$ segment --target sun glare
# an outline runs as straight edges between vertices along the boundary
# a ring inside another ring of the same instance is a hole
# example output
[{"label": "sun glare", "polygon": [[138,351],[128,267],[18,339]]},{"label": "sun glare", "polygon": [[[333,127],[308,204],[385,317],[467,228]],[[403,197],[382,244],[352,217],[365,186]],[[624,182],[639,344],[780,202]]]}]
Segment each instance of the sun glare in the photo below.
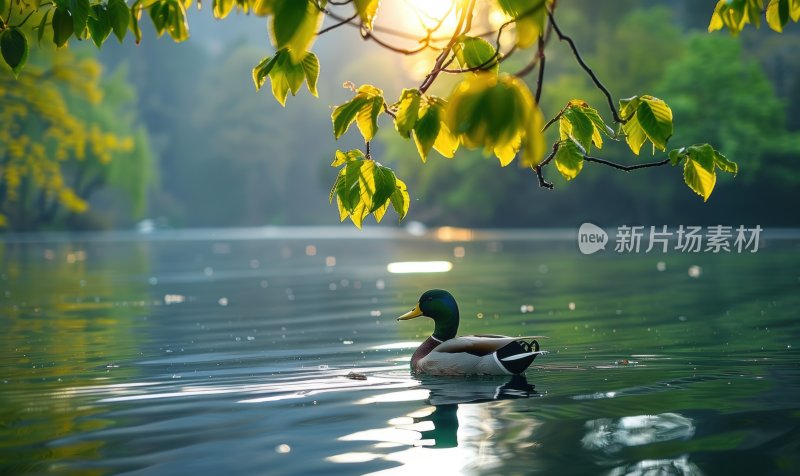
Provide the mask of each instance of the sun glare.
[{"label": "sun glare", "polygon": [[403,26],[411,33],[422,38],[426,36],[430,30],[436,29],[435,36],[446,36],[451,34],[456,27],[458,19],[456,13],[455,0],[401,0],[398,7],[403,10],[402,17]]}]

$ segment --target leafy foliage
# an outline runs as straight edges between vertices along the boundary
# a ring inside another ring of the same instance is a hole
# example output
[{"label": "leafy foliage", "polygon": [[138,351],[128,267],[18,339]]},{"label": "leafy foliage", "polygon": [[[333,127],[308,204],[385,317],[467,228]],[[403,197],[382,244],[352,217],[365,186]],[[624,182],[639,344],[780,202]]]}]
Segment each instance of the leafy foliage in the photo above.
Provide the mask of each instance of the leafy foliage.
[{"label": "leafy foliage", "polygon": [[761,21],[761,14],[765,11],[766,21],[773,30],[781,32],[790,19],[794,22],[800,21],[800,0],[770,0],[764,11],[764,0],[719,0],[715,7],[711,20],[708,26],[709,33],[726,27],[734,36],[739,34],[747,24],[753,24],[759,28]]},{"label": "leafy foliage", "polygon": [[634,154],[638,155],[643,144],[648,140],[653,144],[654,149],[665,151],[667,141],[673,135],[672,112],[668,105],[663,100],[647,95],[643,95],[620,100],[620,114],[626,122],[622,125],[622,129],[625,134],[627,142]]},{"label": "leafy foliage", "polygon": [[337,140],[347,131],[351,124],[355,121],[365,141],[371,141],[378,129],[377,120],[378,116],[381,112],[384,103],[383,92],[379,89],[371,85],[363,85],[356,90],[356,95],[349,101],[335,108],[332,115],[334,136]]},{"label": "leafy foliage", "polygon": [[445,121],[449,130],[466,146],[472,148],[480,148],[488,153],[493,152],[503,166],[507,165],[515,158],[517,152],[522,151],[522,161],[524,165],[532,166],[538,164],[544,151],[544,142],[541,130],[544,120],[526,84],[518,78],[505,74],[498,76],[488,73],[482,73],[466,79],[456,86],[448,101],[445,116]]},{"label": "leafy foliage", "polygon": [[[61,52],[54,57],[42,56],[33,59],[18,80],[0,79],[0,101],[4,105],[0,120],[0,221],[13,229],[33,229],[86,212],[89,198],[96,189],[108,182],[116,161],[134,163],[134,153],[141,164],[150,161],[145,138],[139,134],[134,139],[131,117],[123,111],[131,106],[126,100],[119,101],[110,87],[102,82],[100,65],[94,59],[77,57],[68,52]],[[129,173],[121,181],[131,187],[146,187],[149,181],[142,177],[138,181]],[[129,188],[127,192],[134,194],[140,191]]]},{"label": "leafy foliage", "polygon": [[286,47],[277,51],[275,55],[266,57],[253,68],[252,75],[256,90],[260,90],[269,76],[274,97],[283,107],[290,90],[293,96],[297,94],[304,81],[313,96],[317,96],[317,83],[319,75],[319,61],[316,55],[310,51],[296,59],[297,55],[292,54],[290,48]]},{"label": "leafy foliage", "polygon": [[670,151],[669,156],[671,165],[684,164],[684,179],[689,188],[702,197],[706,202],[711,194],[716,183],[716,169],[736,175],[738,171],[738,165],[730,160],[707,144],[699,144]]},{"label": "leafy foliage", "polygon": [[376,222],[380,222],[388,209],[390,202],[401,220],[405,216],[408,210],[410,200],[405,183],[396,177],[392,170],[364,156],[360,150],[353,150],[346,152],[337,151],[331,167],[342,167],[331,190],[329,199],[332,203],[335,196],[341,220],[349,217],[356,227],[361,228],[363,221],[369,214],[373,214]]},{"label": "leafy foliage", "polygon": [[[336,195],[342,219],[348,216],[359,227],[368,213],[380,220],[391,202],[402,219],[409,203],[405,185],[394,176],[394,172],[372,160],[369,143],[376,137],[383,114],[390,116],[400,137],[411,139],[424,163],[432,150],[451,159],[461,146],[494,155],[504,167],[520,156],[519,165],[535,170],[541,186],[548,186],[541,171],[551,160],[564,179],[574,180],[588,160],[631,170],[587,155],[603,147],[605,139],[619,140],[621,136],[636,156],[646,142],[664,153],[674,131],[672,110],[664,100],[645,94],[619,100],[619,106],[578,52],[576,44],[556,25],[554,0],[493,0],[488,3],[504,20],[494,32],[477,34],[472,30],[476,1],[454,1],[452,9],[458,20],[450,39],[434,35],[446,18],[440,19],[419,41],[419,48],[410,50],[375,37],[390,30],[372,29],[381,9],[379,0],[356,0],[330,3],[324,0],[212,0],[213,16],[222,20],[235,11],[265,17],[275,53],[265,57],[251,70],[257,91],[269,80],[274,97],[283,107],[290,91],[294,97],[304,83],[315,97],[321,64],[311,48],[318,36],[342,25],[358,23],[362,38],[408,56],[432,49],[437,55],[433,68],[418,87],[405,88],[394,103],[388,104],[382,90],[372,84],[353,87],[353,98],[332,108],[333,137],[340,139],[354,122],[365,142],[366,154],[337,152],[336,166],[342,167],[332,190],[331,201]],[[178,43],[190,38],[186,11],[192,0],[135,0],[129,7],[125,0],[56,0],[52,2],[10,2],[9,11],[19,10],[21,20],[0,17],[0,54],[15,76],[23,74],[29,52],[28,29],[23,26],[34,15],[39,41],[48,33],[57,48],[67,45],[71,38],[90,39],[99,49],[113,32],[121,43],[130,30],[137,44],[143,39],[139,23],[145,11],[159,37],[165,33]],[[568,43],[578,63],[606,98],[618,129],[616,133],[584,100],[572,100],[546,125],[538,101],[542,88],[547,30]],[[709,31],[727,27],[735,36],[748,24],[760,25],[762,12],[770,28],[781,32],[789,20],[800,21],[800,0],[761,0],[719,0],[712,14]],[[715,166],[729,172],[733,168],[722,155],[705,143],[677,150],[676,161],[684,160],[684,181],[706,199],[715,185]],[[529,64],[513,75],[500,66],[516,50],[531,50],[538,46]],[[464,74],[449,95],[436,96],[428,91],[440,74]],[[547,157],[543,130],[557,121],[559,125],[558,139]],[[501,39],[506,28],[514,32],[514,46],[501,53]],[[538,68],[539,76],[535,96],[522,78]],[[330,15],[338,22],[321,30],[324,16]],[[350,9],[347,18],[331,14],[333,8]],[[495,44],[489,41],[496,32]]]}]

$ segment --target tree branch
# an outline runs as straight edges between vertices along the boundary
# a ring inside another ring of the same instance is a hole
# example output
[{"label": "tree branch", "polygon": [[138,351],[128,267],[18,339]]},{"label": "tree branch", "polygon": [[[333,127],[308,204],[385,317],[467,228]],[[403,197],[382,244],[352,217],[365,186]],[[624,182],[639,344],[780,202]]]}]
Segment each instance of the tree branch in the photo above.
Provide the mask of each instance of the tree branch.
[{"label": "tree branch", "polygon": [[627,166],[614,163],[607,160],[584,155],[584,160],[591,162],[599,163],[605,165],[627,172],[638,169],[661,166],[666,165],[670,160],[669,158],[656,162]]},{"label": "tree branch", "polygon": [[598,88],[602,91],[606,98],[615,122],[622,124],[626,123],[627,120],[621,118],[618,112],[608,89],[602,84],[593,71],[584,61],[571,37],[564,35],[556,23],[552,12],[548,12],[548,16],[550,23],[553,27],[559,39],[568,43],[576,59],[580,65],[593,81]]}]

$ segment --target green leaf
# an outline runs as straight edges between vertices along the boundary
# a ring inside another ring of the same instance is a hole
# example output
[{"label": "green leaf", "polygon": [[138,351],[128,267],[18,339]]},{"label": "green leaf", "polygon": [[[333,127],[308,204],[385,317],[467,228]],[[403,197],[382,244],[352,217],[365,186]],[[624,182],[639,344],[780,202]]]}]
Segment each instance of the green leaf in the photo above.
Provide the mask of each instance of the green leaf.
[{"label": "green leaf", "polygon": [[641,101],[636,113],[638,121],[649,140],[653,143],[655,147],[663,151],[666,151],[666,143],[673,133],[672,111],[663,100],[650,96],[641,96]]},{"label": "green leaf", "polygon": [[353,0],[353,4],[363,24],[367,29],[371,30],[379,6],[380,0]]},{"label": "green leaf", "polygon": [[337,140],[347,131],[350,125],[355,119],[360,109],[366,105],[371,100],[364,96],[356,95],[353,99],[335,108],[332,114],[333,127],[334,135]]},{"label": "green leaf", "polygon": [[691,146],[673,150],[669,152],[670,163],[674,166],[684,159],[684,181],[691,189],[704,198],[704,202],[708,199],[712,192],[716,182],[716,176],[715,169],[718,168],[723,171],[735,174],[738,173],[738,164],[727,159],[722,153],[712,148],[709,144],[696,144]]},{"label": "green leaf", "polygon": [[769,27],[778,32],[782,32],[790,17],[790,0],[771,0],[766,9],[766,19]]},{"label": "green leaf", "polygon": [[149,15],[159,38],[166,31],[168,22],[168,10],[165,2],[160,2],[160,1],[153,4],[149,9]]},{"label": "green leaf", "polygon": [[283,106],[290,90],[295,96],[305,80],[309,90],[316,96],[316,85],[319,72],[319,65],[317,56],[307,51],[301,62],[295,63],[287,47],[279,50],[271,57],[265,57],[252,69],[252,77],[257,90],[261,89],[268,76],[271,81],[273,94],[277,101]]},{"label": "green leaf", "polygon": [[428,154],[430,150],[433,146],[440,131],[442,119],[440,115],[442,110],[430,104],[423,112],[416,124],[414,128],[414,141],[422,161],[425,162]]},{"label": "green leaf", "polygon": [[99,49],[109,35],[112,29],[109,19],[108,13],[105,5],[100,4],[96,4],[91,7],[93,15],[88,18],[88,27],[92,40]]},{"label": "green leaf", "polygon": [[[189,33],[186,9],[183,3],[179,0],[167,0],[168,18],[168,26],[167,31],[175,42],[181,42],[187,40],[189,37]],[[117,0],[115,1],[123,2],[123,0]]]},{"label": "green leaf", "polygon": [[87,26],[87,22],[89,15],[90,7],[89,0],[69,0],[69,9],[73,22],[73,30],[78,38],[82,35]]},{"label": "green leaf", "polygon": [[135,42],[138,45],[141,41],[142,36],[140,27],[139,26],[139,19],[141,14],[142,6],[141,0],[136,0],[131,8],[131,11],[129,27],[130,31],[134,34]]},{"label": "green leaf", "polygon": [[584,154],[573,140],[567,140],[560,143],[554,158],[557,169],[566,180],[572,180],[580,173],[583,167],[584,159]]},{"label": "green leaf", "polygon": [[471,75],[455,87],[448,101],[445,117],[448,129],[458,136],[462,143],[473,148],[479,147],[486,151],[495,151],[502,164],[507,164],[510,154],[518,149],[527,132],[527,125],[536,106],[529,88],[518,78],[504,74],[497,76],[487,73]]},{"label": "green leaf", "polygon": [[704,198],[706,202],[712,192],[716,182],[716,175],[713,168],[713,158],[710,171],[704,164],[688,156],[684,164],[684,179],[686,184],[696,193]]},{"label": "green leaf", "polygon": [[395,128],[403,137],[408,137],[416,124],[418,118],[420,103],[420,92],[416,89],[404,89],[398,102],[398,107],[395,119]]},{"label": "green leaf", "polygon": [[275,0],[273,7],[273,14],[270,20],[271,30],[274,42],[277,48],[289,47],[289,52],[292,56],[293,62],[297,63],[301,62],[306,52],[311,47],[322,19],[320,12],[312,2],[308,1],[286,0]]},{"label": "green leaf", "polygon": [[626,140],[633,152],[638,155],[645,140],[650,140],[655,148],[665,151],[667,142],[673,133],[672,112],[664,101],[649,95],[644,95],[620,100],[620,115],[628,121],[621,126],[626,136]]},{"label": "green leaf", "polygon": [[320,68],[318,57],[313,53],[308,51],[303,58],[302,64],[307,86],[312,95],[316,97],[318,96],[317,88],[317,84],[319,76]]},{"label": "green leaf", "polygon": [[[374,177],[375,191],[372,197],[372,206],[368,212],[373,213],[381,207],[385,207],[391,196],[397,188],[396,181],[396,177],[393,171],[386,167],[379,165],[375,168]],[[376,219],[379,223],[380,220],[376,215]]]},{"label": "green leaf", "polygon": [[262,87],[266,79],[276,63],[281,54],[282,50],[272,56],[263,58],[252,70],[252,76],[257,92]]},{"label": "green leaf", "polygon": [[516,20],[516,26],[517,46],[521,48],[526,48],[535,44],[538,38],[543,33],[546,16],[546,9],[545,0],[498,0],[499,6],[507,15]]},{"label": "green leaf", "polygon": [[462,36],[453,48],[459,63],[463,69],[480,68],[480,70],[490,70],[497,73],[499,69],[498,57],[495,48],[487,41],[478,37],[474,37]]},{"label": "green leaf", "polygon": [[535,167],[543,160],[546,148],[545,139],[542,129],[545,123],[543,115],[538,105],[534,105],[528,120],[527,131],[524,140],[521,157],[521,165],[527,167]]},{"label": "green leaf", "polygon": [[40,45],[43,38],[47,23],[51,10],[48,10],[43,16],[37,28],[37,40]]},{"label": "green leaf", "polygon": [[15,77],[18,77],[19,73],[24,66],[26,62],[29,50],[28,42],[26,36],[16,27],[10,27],[0,32],[0,52],[7,65],[12,69]]},{"label": "green leaf", "polygon": [[564,112],[559,120],[560,132],[560,139],[563,140],[570,138],[578,142],[587,152],[590,150],[595,129],[593,122],[579,107],[569,107]]},{"label": "green leaf", "polygon": [[447,104],[445,100],[435,96],[429,96],[430,107],[438,109],[438,114],[440,118],[440,125],[438,134],[432,147],[443,156],[449,158],[453,158],[460,144],[459,138],[450,131],[445,120],[446,108]]},{"label": "green leaf", "polygon": [[346,163],[351,161],[360,159],[364,159],[363,151],[356,149],[347,152],[343,152],[338,150],[336,151],[334,160],[331,164],[332,167],[338,167]]},{"label": "green leaf", "polygon": [[376,222],[380,222],[391,203],[402,220],[408,210],[409,198],[405,184],[397,178],[392,170],[372,160],[366,159],[361,151],[356,149],[347,152],[337,151],[332,166],[337,167],[344,165],[339,172],[329,194],[329,201],[332,203],[335,196],[341,222],[348,216],[356,227],[361,228],[363,221],[369,214],[373,214]]},{"label": "green leaf", "polygon": [[108,15],[108,20],[113,31],[121,44],[127,32],[130,21],[131,13],[127,5],[124,0],[109,0],[107,9]]},{"label": "green leaf", "polygon": [[721,153],[715,150],[714,153],[714,162],[717,167],[723,171],[734,174],[734,175],[738,174],[738,164],[728,159]]},{"label": "green leaf", "polygon": [[213,13],[214,17],[220,19],[224,19],[231,11],[236,3],[235,0],[213,0]]},{"label": "green leaf", "polygon": [[353,99],[335,108],[332,117],[334,129],[334,135],[336,139],[346,132],[352,122],[356,119],[358,127],[366,141],[370,141],[374,136],[377,131],[377,118],[383,108],[384,101],[381,90],[371,85],[365,84],[358,88],[357,92]]},{"label": "green leaf", "polygon": [[682,160],[685,158],[685,153],[684,155],[685,148],[681,148],[679,149],[675,149],[671,150],[668,154],[670,161],[670,165],[674,166],[678,164]]},{"label": "green leaf", "polygon": [[357,126],[365,140],[366,141],[371,141],[378,130],[377,119],[383,108],[383,96],[374,96],[359,110],[356,116],[356,120]]},{"label": "green leaf", "polygon": [[390,198],[392,206],[398,214],[400,220],[402,220],[407,214],[410,204],[410,198],[408,193],[406,184],[398,178],[396,181],[396,189],[392,194]]},{"label": "green leaf", "polygon": [[68,11],[64,8],[56,7],[54,11],[52,19],[53,39],[54,44],[59,48],[64,46],[72,35],[74,30],[74,25],[71,17]]}]

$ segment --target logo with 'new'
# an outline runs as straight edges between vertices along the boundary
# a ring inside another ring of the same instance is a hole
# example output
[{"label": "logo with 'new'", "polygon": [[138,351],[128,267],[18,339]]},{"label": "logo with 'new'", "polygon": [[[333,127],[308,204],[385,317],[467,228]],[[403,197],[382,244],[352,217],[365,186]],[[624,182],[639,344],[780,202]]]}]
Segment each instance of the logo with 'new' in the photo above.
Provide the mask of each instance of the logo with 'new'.
[{"label": "logo with 'new'", "polygon": [[578,233],[578,245],[580,252],[587,255],[592,254],[604,248],[608,242],[608,234],[601,228],[591,223],[583,223],[580,227]]}]

